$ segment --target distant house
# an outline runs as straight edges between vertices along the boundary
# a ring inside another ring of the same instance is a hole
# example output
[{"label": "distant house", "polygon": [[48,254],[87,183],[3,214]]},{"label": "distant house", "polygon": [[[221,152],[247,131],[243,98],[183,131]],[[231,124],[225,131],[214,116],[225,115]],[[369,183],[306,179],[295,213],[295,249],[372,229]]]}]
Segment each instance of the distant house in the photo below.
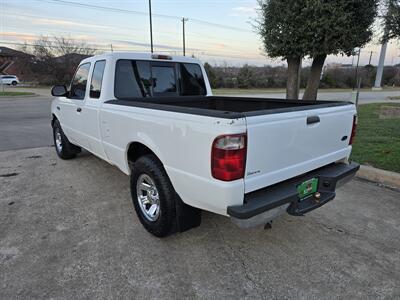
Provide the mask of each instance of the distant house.
[{"label": "distant house", "polygon": [[23,80],[27,72],[26,67],[26,62],[34,58],[32,55],[16,50],[10,48],[4,47],[0,47],[0,75],[15,75],[19,77],[19,78]]}]

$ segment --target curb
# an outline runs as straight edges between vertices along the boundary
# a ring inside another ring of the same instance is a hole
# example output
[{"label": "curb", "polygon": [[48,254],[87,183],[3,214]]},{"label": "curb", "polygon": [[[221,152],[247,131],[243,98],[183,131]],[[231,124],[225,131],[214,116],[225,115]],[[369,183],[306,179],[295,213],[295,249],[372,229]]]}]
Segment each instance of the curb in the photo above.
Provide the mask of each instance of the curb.
[{"label": "curb", "polygon": [[390,187],[400,189],[400,173],[393,172],[375,168],[374,167],[362,165],[356,175],[356,177],[381,184]]}]

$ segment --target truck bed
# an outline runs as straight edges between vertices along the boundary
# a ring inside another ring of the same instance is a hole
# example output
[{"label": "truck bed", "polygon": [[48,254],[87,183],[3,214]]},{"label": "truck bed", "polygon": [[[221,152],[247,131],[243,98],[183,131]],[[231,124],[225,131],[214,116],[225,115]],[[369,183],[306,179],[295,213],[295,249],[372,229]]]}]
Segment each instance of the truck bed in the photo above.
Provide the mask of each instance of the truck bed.
[{"label": "truck bed", "polygon": [[231,97],[217,96],[197,96],[195,97],[174,97],[135,99],[108,100],[104,103],[130,106],[134,106],[152,109],[164,110],[185,113],[226,118],[238,118],[242,117],[260,115],[295,111],[312,109],[329,107],[346,105],[350,104],[349,102],[333,101],[315,101],[291,100],[272,98]]}]

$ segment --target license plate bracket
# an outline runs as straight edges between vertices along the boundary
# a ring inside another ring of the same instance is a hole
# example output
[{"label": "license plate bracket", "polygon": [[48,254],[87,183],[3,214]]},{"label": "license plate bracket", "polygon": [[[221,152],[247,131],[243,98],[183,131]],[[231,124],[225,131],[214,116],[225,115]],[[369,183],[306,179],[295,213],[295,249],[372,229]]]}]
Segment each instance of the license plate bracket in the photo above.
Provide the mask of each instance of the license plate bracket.
[{"label": "license plate bracket", "polygon": [[319,179],[315,177],[314,177],[303,182],[297,186],[298,195],[300,200],[300,201],[305,199],[311,196],[315,193],[316,193],[318,189],[318,185]]}]

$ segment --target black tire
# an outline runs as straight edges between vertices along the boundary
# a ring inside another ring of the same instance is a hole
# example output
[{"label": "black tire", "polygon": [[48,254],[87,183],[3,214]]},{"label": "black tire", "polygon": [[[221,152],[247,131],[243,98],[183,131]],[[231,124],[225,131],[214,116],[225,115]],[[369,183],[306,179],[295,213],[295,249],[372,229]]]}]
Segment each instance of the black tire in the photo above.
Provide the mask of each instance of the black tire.
[{"label": "black tire", "polygon": [[[134,163],[130,181],[131,194],[133,203],[138,217],[140,221],[147,231],[157,237],[165,237],[172,233],[174,227],[176,222],[175,207],[176,194],[172,185],[160,161],[153,155],[146,155],[141,157]],[[159,202],[159,214],[157,219],[153,221],[148,220],[141,208],[137,195],[137,183],[142,174],[149,176],[154,183],[158,192]]]},{"label": "black tire", "polygon": [[17,81],[12,81],[12,85],[15,86],[17,85]]},{"label": "black tire", "polygon": [[[53,137],[55,149],[58,156],[62,159],[71,159],[75,157],[81,150],[81,148],[69,142],[69,141],[65,135],[58,120],[55,120],[53,124]],[[61,142],[61,146],[60,148],[57,144],[56,137],[59,133],[60,134]]]}]

